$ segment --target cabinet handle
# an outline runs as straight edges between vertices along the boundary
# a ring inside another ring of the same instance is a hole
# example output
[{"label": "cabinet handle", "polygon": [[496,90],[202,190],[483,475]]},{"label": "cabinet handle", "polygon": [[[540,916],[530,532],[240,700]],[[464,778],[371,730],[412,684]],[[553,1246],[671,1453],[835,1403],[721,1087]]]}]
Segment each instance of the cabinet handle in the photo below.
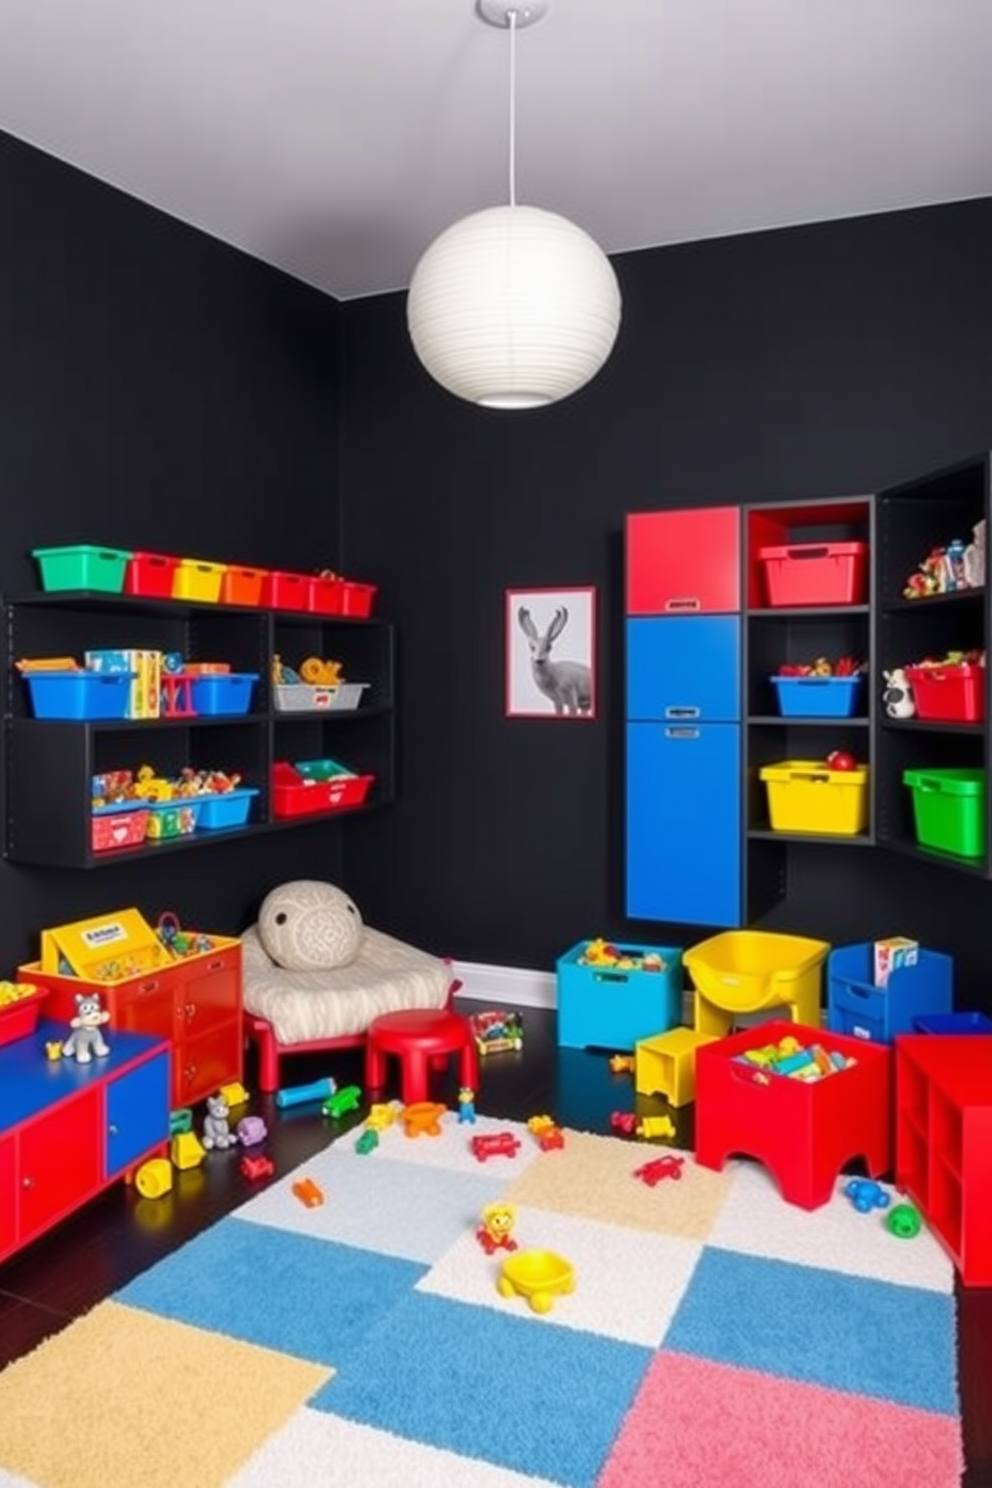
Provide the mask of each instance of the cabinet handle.
[{"label": "cabinet handle", "polygon": [[665,737],[671,739],[686,739],[691,740],[700,738],[700,730],[686,727],[667,727],[664,731]]},{"label": "cabinet handle", "polygon": [[196,1015],[197,1011],[196,1003],[187,1003],[184,1007],[184,1016],[187,1023],[191,1022]]},{"label": "cabinet handle", "polygon": [[208,963],[207,968],[208,972],[215,972],[224,968],[224,962],[222,958]]},{"label": "cabinet handle", "polygon": [[698,611],[701,607],[701,603],[698,597],[690,596],[685,597],[671,598],[664,601],[664,609],[667,611],[683,611],[687,610],[694,611]]},{"label": "cabinet handle", "polygon": [[148,995],[158,990],[159,984],[158,980],[154,980],[142,984],[139,989],[139,995]]},{"label": "cabinet handle", "polygon": [[828,557],[830,553],[829,547],[825,545],[813,547],[808,545],[804,545],[799,547],[787,548],[785,555],[789,560],[813,560]]},{"label": "cabinet handle", "polygon": [[665,708],[665,717],[675,719],[695,719],[700,717],[701,709],[697,706],[682,706],[674,705]]}]

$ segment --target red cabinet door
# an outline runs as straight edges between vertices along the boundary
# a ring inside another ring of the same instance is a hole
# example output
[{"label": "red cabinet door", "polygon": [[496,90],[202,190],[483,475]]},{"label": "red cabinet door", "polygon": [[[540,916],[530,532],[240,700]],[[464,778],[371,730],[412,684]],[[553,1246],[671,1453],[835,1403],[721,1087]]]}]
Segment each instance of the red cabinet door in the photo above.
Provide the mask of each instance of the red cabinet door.
[{"label": "red cabinet door", "polygon": [[10,1136],[0,1139],[0,1258],[14,1248],[17,1234],[17,1220],[15,1180],[15,1138]]},{"label": "red cabinet door", "polygon": [[214,1092],[221,1085],[241,1080],[243,1071],[243,1032],[241,1019],[237,1019],[211,1027],[197,1037],[185,1039],[175,1051],[173,1061],[173,1099],[177,1108],[192,1105]]},{"label": "red cabinet door", "polygon": [[19,1243],[24,1243],[98,1192],[103,1182],[102,1085],[94,1084],[67,1102],[62,1102],[51,1112],[27,1123],[18,1134],[19,1152]]},{"label": "red cabinet door", "polygon": [[626,522],[627,614],[634,615],[697,614],[737,612],[740,608],[740,510],[737,506],[629,514]]},{"label": "red cabinet door", "polygon": [[204,1032],[215,1023],[240,1013],[242,997],[241,954],[239,947],[228,949],[206,959],[199,958],[188,966],[181,1000],[184,1006],[181,1015],[186,1034],[191,1037]]}]

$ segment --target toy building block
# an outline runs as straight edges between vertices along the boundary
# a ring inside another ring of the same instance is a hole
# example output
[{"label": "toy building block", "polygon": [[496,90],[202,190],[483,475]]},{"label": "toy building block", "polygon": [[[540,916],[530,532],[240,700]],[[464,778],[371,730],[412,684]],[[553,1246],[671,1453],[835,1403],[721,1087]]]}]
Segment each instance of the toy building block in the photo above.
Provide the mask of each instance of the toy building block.
[{"label": "toy building block", "polygon": [[203,1162],[206,1156],[206,1150],[195,1132],[191,1130],[181,1132],[172,1137],[170,1144],[170,1154],[173,1165],[178,1169],[184,1170],[198,1166]]},{"label": "toy building block", "polygon": [[234,1108],[247,1103],[249,1099],[249,1093],[240,1081],[233,1081],[220,1086],[218,1092],[226,1101],[229,1107]]},{"label": "toy building block", "polygon": [[172,1165],[166,1158],[152,1158],[143,1163],[137,1170],[134,1180],[136,1189],[143,1198],[153,1199],[165,1196],[173,1188],[173,1172]]},{"label": "toy building block", "polygon": [[661,1137],[672,1138],[675,1134],[675,1126],[670,1117],[664,1116],[644,1117],[637,1121],[635,1128],[636,1135],[641,1138],[650,1139]]},{"label": "toy building block", "polygon": [[360,1155],[369,1155],[379,1144],[379,1138],[377,1130],[367,1127],[356,1140],[354,1146],[355,1152]]},{"label": "toy building block", "polygon": [[447,1113],[447,1107],[440,1103],[426,1101],[409,1104],[403,1107],[398,1116],[403,1125],[406,1137],[415,1138],[422,1134],[433,1136],[441,1135],[441,1118]]},{"label": "toy building block", "polygon": [[370,1129],[378,1131],[383,1130],[395,1122],[399,1111],[399,1105],[393,1101],[383,1103],[373,1103],[370,1107],[366,1121],[366,1126]]},{"label": "toy building block", "polygon": [[279,1110],[314,1101],[321,1101],[334,1095],[337,1090],[337,1084],[332,1078],[326,1077],[310,1083],[281,1089],[275,1093],[275,1103]]},{"label": "toy building block", "polygon": [[170,1136],[175,1136],[192,1130],[193,1124],[193,1108],[185,1107],[173,1111],[170,1115]]},{"label": "toy building block", "polygon": [[324,1203],[324,1194],[318,1184],[310,1178],[304,1178],[292,1184],[292,1193],[308,1208],[318,1207]]},{"label": "toy building block", "polygon": [[361,1099],[362,1092],[360,1087],[356,1085],[350,1085],[344,1087],[326,1100],[322,1106],[322,1114],[336,1120],[346,1113],[358,1109]]},{"label": "toy building block", "polygon": [[675,1109],[695,1100],[695,1056],[698,1048],[714,1041],[714,1036],[699,1033],[689,1028],[679,1027],[638,1042],[635,1049],[635,1089],[640,1094],[662,1094]]}]

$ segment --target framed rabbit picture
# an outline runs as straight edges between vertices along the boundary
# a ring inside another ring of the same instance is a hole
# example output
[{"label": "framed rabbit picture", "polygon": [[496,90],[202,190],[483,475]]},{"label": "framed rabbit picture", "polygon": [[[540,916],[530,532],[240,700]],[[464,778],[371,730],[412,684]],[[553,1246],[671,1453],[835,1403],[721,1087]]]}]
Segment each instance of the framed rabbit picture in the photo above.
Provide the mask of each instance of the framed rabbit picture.
[{"label": "framed rabbit picture", "polygon": [[566,719],[592,719],[596,717],[595,587],[568,587],[555,589],[507,589],[505,595],[506,674],[506,716],[511,717]]}]

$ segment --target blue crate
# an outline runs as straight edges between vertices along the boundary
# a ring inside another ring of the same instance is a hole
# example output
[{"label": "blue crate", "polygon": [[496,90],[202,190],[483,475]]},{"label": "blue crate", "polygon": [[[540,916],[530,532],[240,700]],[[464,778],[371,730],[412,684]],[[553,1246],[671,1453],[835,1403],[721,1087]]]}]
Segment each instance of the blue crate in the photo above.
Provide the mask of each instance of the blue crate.
[{"label": "blue crate", "polygon": [[257,673],[200,674],[194,678],[191,685],[191,697],[193,706],[197,714],[214,716],[248,714],[254,686],[260,677]]},{"label": "blue crate", "polygon": [[992,1034],[992,1020],[979,1011],[942,1014],[931,1014],[920,1016],[914,1019],[914,1031],[927,1034],[974,1035],[985,1035]]},{"label": "blue crate", "polygon": [[620,969],[616,967],[577,964],[591,942],[587,940],[578,943],[557,960],[558,1045],[563,1047],[594,1048],[632,1052],[638,1041],[680,1025],[683,1020],[683,989],[682,950],[668,947],[616,945],[617,951],[637,957],[652,953],[661,956],[665,970],[658,972]]},{"label": "blue crate", "polygon": [[799,717],[852,717],[858,705],[863,678],[861,674],[851,677],[792,677],[772,676],[770,680],[777,694],[779,711],[782,716]]},{"label": "blue crate", "polygon": [[952,1011],[954,968],[953,957],[920,947],[916,964],[899,966],[890,973],[886,986],[874,986],[874,943],[870,942],[836,949],[827,958],[827,1026],[830,1031],[881,1043],[891,1043],[896,1035],[914,1032],[916,1018],[923,1016],[948,1014]]},{"label": "blue crate", "polygon": [[213,830],[244,826],[247,822],[252,799],[259,794],[258,788],[238,788],[231,791],[217,794],[206,794],[197,798],[200,808],[197,824],[197,829]]},{"label": "blue crate", "polygon": [[23,673],[29,690],[34,716],[39,719],[98,721],[124,719],[127,715],[131,682],[136,674],[132,672],[105,674],[86,670],[64,671],[51,670]]}]

